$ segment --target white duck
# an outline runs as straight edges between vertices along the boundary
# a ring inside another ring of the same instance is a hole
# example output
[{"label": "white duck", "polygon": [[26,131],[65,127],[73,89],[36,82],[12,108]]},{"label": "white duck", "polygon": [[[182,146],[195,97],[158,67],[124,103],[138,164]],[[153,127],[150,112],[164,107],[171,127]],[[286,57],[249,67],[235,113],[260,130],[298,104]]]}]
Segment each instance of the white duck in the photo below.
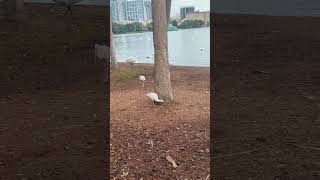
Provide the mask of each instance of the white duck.
[{"label": "white duck", "polygon": [[153,92],[151,92],[146,95],[146,96],[150,98],[154,105],[156,102],[159,103],[163,102],[163,100],[160,100],[157,94]]},{"label": "white duck", "polygon": [[141,75],[140,74],[139,79],[142,83],[142,87],[144,87],[144,81],[146,80],[145,76]]}]

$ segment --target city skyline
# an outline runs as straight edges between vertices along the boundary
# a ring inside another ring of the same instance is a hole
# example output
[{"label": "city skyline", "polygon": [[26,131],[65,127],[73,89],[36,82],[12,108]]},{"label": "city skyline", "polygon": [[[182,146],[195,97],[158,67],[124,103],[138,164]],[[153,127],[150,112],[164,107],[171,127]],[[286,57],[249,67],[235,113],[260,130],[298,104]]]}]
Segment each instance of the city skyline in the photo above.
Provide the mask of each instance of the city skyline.
[{"label": "city skyline", "polygon": [[180,8],[183,7],[187,6],[191,6],[195,7],[195,11],[199,10],[199,11],[203,12],[204,11],[210,11],[210,0],[172,0],[172,3],[171,12],[170,16],[173,17],[180,13]]},{"label": "city skyline", "polygon": [[[112,0],[111,1],[111,8],[113,12],[112,16],[114,21],[125,21],[129,20],[134,21],[138,19],[141,21],[142,19],[144,20],[148,20],[152,19],[151,16],[151,12],[152,12],[150,3],[149,7],[151,9],[146,11],[145,7],[142,13],[140,9],[139,17],[135,18],[131,18],[133,17],[132,10],[129,16],[125,13],[129,10],[123,5],[114,5],[119,3],[115,3],[117,2],[126,1],[128,0]],[[210,11],[210,0],[172,0],[170,17],[176,17],[177,14],[181,15],[180,14],[180,9],[183,7],[190,6],[194,7],[195,11],[202,11],[200,12],[206,11]],[[129,0],[127,1],[129,2],[138,2],[141,0]],[[117,8],[114,7],[117,6]],[[148,0],[151,1],[153,0]],[[137,5],[140,6],[142,5]]]},{"label": "city skyline", "polygon": [[152,13],[151,2],[150,0],[111,0],[111,13],[112,19],[114,22],[121,21],[119,22],[128,21],[149,21],[152,19],[151,14]]}]

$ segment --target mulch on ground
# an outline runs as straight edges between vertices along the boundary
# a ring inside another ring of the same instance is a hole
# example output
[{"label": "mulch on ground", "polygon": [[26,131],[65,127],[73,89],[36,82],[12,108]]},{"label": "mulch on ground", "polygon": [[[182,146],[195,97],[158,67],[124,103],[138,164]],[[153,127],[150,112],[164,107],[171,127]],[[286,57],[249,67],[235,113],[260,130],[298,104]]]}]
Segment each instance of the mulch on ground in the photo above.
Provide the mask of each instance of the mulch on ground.
[{"label": "mulch on ground", "polygon": [[[209,164],[210,160],[209,157],[210,123],[209,118],[210,114],[209,73],[209,68],[175,67],[171,67],[171,75],[175,101],[169,105],[153,105],[146,95],[149,92],[153,92],[153,84],[151,76],[152,67],[148,65],[138,65],[136,72],[150,72],[145,74],[147,79],[144,89],[138,81],[138,76],[124,83],[115,84],[111,89],[110,113],[111,137],[111,178],[120,179],[124,178],[133,179],[205,179],[209,174],[210,169]],[[175,169],[167,159],[167,155],[171,157],[177,165]],[[119,71],[126,71],[126,66],[122,65]],[[139,69],[144,69],[144,71],[139,71]]]}]

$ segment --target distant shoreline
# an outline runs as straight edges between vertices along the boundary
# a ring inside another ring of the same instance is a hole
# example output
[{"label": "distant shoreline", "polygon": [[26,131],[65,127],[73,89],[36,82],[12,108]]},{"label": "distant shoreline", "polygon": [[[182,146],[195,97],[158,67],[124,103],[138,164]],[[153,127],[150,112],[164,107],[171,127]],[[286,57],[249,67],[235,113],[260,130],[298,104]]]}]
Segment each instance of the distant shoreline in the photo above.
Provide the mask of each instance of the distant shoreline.
[{"label": "distant shoreline", "polygon": [[[141,31],[139,32],[135,32],[121,33],[116,33],[118,34],[114,33],[113,35],[115,36],[126,35],[134,34],[147,33],[149,32],[150,33],[154,32],[152,31]],[[194,28],[182,29],[178,29],[177,31],[195,29],[209,28],[211,27],[202,27],[198,28]],[[174,31],[167,31],[170,32],[176,32]]]},{"label": "distant shoreline", "polygon": [[[171,67],[187,68],[210,68],[210,64],[209,66],[196,66],[180,65],[168,65]],[[153,63],[134,63],[134,67],[135,65],[138,66],[152,66],[155,64]],[[125,65],[129,63],[119,61],[118,64]]]}]

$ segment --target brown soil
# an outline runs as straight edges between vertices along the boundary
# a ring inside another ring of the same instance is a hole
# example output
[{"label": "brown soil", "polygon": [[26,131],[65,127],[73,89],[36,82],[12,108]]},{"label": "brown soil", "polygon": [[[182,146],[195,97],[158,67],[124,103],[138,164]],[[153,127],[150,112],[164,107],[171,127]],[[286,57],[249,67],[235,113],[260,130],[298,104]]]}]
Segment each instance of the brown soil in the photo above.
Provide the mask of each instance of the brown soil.
[{"label": "brown soil", "polygon": [[214,43],[214,52],[213,85],[214,89],[213,96],[213,114],[211,142],[213,169],[212,173],[215,179],[296,179],[320,179],[320,117],[319,113],[320,103],[320,63],[319,59],[320,55],[320,18],[277,17],[257,16],[215,15],[213,19],[214,25],[213,33]]},{"label": "brown soil", "polygon": [[[111,127],[111,178],[121,179],[121,176],[131,179],[205,179],[209,174],[209,136],[210,132],[209,125],[209,118],[210,96],[209,91],[210,79],[209,68],[177,67],[171,67],[171,73],[175,102],[169,105],[153,105],[151,101],[146,97],[146,94],[153,91],[152,75],[152,67],[149,65],[135,65],[133,79],[120,83],[114,83],[111,89],[111,94],[110,109],[111,117],[110,121]],[[147,81],[143,89],[137,79],[139,74],[146,74]],[[167,155],[171,156],[178,166],[177,168],[172,167],[171,163],[165,159]],[[119,71],[126,72],[129,68],[123,63]],[[111,74],[111,82],[120,77]]]},{"label": "brown soil", "polygon": [[105,84],[103,84],[103,75],[102,63],[93,64],[93,58],[92,47],[95,42],[106,42],[106,20],[107,8],[80,6],[73,8],[74,15],[68,17],[63,15],[65,8],[53,8],[47,5],[27,4],[26,8],[26,22],[1,21],[0,36],[0,58],[1,62],[0,86],[0,179],[42,179],[58,179],[62,180],[83,179],[106,179],[108,174],[106,163],[107,159],[106,134],[107,130],[106,118],[108,110]]}]

